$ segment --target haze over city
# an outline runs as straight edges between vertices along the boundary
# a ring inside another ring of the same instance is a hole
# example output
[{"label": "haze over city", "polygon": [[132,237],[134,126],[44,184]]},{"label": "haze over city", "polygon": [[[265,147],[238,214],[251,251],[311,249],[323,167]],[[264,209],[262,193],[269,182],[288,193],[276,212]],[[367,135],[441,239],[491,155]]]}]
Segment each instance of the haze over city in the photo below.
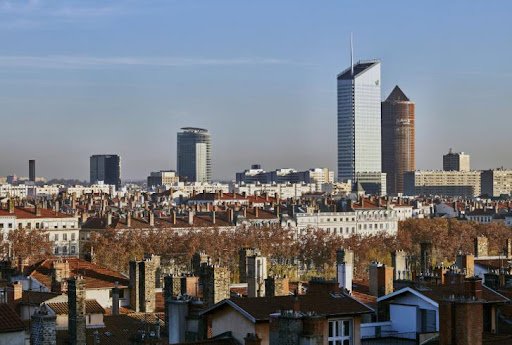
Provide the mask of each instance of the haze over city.
[{"label": "haze over city", "polygon": [[441,156],[450,148],[471,153],[473,169],[512,167],[508,143],[512,100],[509,80],[512,76],[512,28],[509,17],[512,7],[509,2],[488,2],[440,1],[420,4],[403,1],[326,2],[321,5],[304,1],[266,1],[250,2],[228,1],[145,1],[142,8],[139,1],[0,1],[0,96],[2,128],[0,158],[0,175],[27,175],[27,159],[37,159],[39,176],[88,179],[90,154],[117,153],[122,157],[122,179],[144,179],[151,170],[176,168],[176,133],[182,126],[206,127],[212,135],[213,179],[229,179],[252,163],[260,163],[265,168],[291,167],[299,169],[321,166],[336,169],[336,75],[350,65],[349,36],[353,32],[355,59],[379,58],[382,62],[382,100],[398,84],[416,105],[416,156],[418,169],[441,169]]}]

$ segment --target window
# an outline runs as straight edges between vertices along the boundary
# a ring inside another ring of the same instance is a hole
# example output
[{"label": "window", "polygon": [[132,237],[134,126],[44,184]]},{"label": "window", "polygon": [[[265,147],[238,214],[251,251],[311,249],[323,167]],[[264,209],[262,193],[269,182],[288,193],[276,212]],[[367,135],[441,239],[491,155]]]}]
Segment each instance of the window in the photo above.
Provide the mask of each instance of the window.
[{"label": "window", "polygon": [[10,222],[8,225],[8,228],[12,228],[13,226],[12,222],[11,224]]},{"label": "window", "polygon": [[63,236],[63,241],[67,241],[67,233],[64,233]]},{"label": "window", "polygon": [[3,228],[4,226],[4,224],[2,223],[0,223],[0,228]]},{"label": "window", "polygon": [[74,241],[75,241],[75,233],[72,233],[71,236],[71,240]]},{"label": "window", "polygon": [[63,254],[67,254],[67,246],[63,246],[62,249]]},{"label": "window", "polygon": [[31,222],[27,223],[27,229],[31,229],[31,223],[29,223]]},{"label": "window", "polygon": [[75,254],[76,249],[75,246],[71,246],[70,248],[70,252],[71,254]]},{"label": "window", "polygon": [[352,338],[352,320],[329,320],[329,326],[328,345],[353,345]]},{"label": "window", "polygon": [[54,249],[54,254],[59,254],[59,248],[57,245]]},{"label": "window", "polygon": [[40,227],[40,223],[36,223],[36,229],[39,229]]},{"label": "window", "polygon": [[59,235],[58,234],[54,234],[54,241],[58,241],[59,239]]}]

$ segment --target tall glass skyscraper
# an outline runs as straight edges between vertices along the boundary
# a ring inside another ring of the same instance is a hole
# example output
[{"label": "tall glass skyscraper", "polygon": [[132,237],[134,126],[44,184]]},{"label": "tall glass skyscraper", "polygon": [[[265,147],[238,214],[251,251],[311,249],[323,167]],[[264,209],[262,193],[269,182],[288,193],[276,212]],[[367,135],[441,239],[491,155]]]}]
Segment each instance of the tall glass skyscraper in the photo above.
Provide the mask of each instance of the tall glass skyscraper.
[{"label": "tall glass skyscraper", "polygon": [[380,61],[375,60],[370,61],[360,61],[337,75],[338,114],[337,112],[338,126],[338,181],[350,180],[355,183],[358,176],[368,173],[374,175],[381,172],[381,80]]},{"label": "tall glass skyscraper", "polygon": [[120,156],[112,154],[104,154],[102,155],[94,155],[90,157],[90,183],[93,184],[97,183],[101,181],[106,184],[115,185],[118,190],[121,185],[121,161]]},{"label": "tall glass skyscraper", "polygon": [[210,135],[206,129],[187,127],[181,129],[182,131],[177,133],[177,169],[179,177],[190,182],[211,182],[212,177],[211,158],[211,140]]}]

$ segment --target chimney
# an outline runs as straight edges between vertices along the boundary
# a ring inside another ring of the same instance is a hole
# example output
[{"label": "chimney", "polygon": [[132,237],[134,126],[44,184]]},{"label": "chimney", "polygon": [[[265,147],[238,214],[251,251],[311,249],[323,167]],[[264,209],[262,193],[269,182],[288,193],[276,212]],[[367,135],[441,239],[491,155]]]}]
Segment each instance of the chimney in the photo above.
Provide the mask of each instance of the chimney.
[{"label": "chimney", "polygon": [[88,214],[87,211],[83,211],[81,214],[81,225],[85,224],[88,218]]},{"label": "chimney", "polygon": [[175,210],[171,210],[171,221],[174,226],[176,223],[176,216],[177,218],[176,212]]},{"label": "chimney", "polygon": [[289,286],[289,279],[285,276],[283,277],[276,276],[272,277],[268,277],[265,281],[265,297],[284,296],[288,296],[290,291]]},{"label": "chimney", "polygon": [[507,259],[511,259],[512,257],[512,239],[508,238],[507,237],[505,245],[504,254]]},{"label": "chimney", "polygon": [[119,300],[120,290],[118,286],[118,282],[116,280],[114,288],[112,290],[112,315],[119,315]]},{"label": "chimney", "polygon": [[36,217],[40,217],[41,215],[41,211],[40,206],[38,202],[35,202],[35,215]]},{"label": "chimney", "polygon": [[216,213],[214,210],[212,213],[212,224],[214,224],[215,226],[216,222]]},{"label": "chimney", "polygon": [[254,209],[255,217],[258,218],[259,216],[259,207],[255,207]]},{"label": "chimney", "polygon": [[109,228],[112,224],[112,213],[109,211],[107,214],[107,226],[109,226]]},{"label": "chimney", "polygon": [[188,213],[188,223],[189,225],[193,225],[194,223],[194,211],[190,210]]},{"label": "chimney", "polygon": [[474,243],[474,256],[477,257],[483,257],[488,256],[488,241],[487,237],[483,236],[479,236],[475,238]]},{"label": "chimney", "polygon": [[394,280],[411,280],[411,274],[409,266],[408,259],[406,253],[402,250],[397,250],[391,253],[392,261],[392,265],[394,268]]},{"label": "chimney", "polygon": [[229,221],[232,225],[233,224],[235,223],[234,214],[234,210],[232,208],[228,208],[228,213]]},{"label": "chimney", "polygon": [[52,345],[57,343],[56,334],[56,315],[50,315],[46,306],[44,304],[31,316],[30,333],[30,344]]},{"label": "chimney", "polygon": [[353,251],[342,248],[336,251],[337,281],[339,287],[346,290],[350,293],[352,290],[353,275],[354,259],[354,255]]},{"label": "chimney", "polygon": [[141,312],[141,307],[139,301],[140,282],[139,274],[140,276],[138,261],[133,260],[129,262],[129,276],[130,298],[130,307],[136,312]]},{"label": "chimney", "polygon": [[127,211],[126,216],[126,225],[129,229],[131,226],[131,222],[132,218],[131,211]]},{"label": "chimney", "polygon": [[10,198],[8,204],[9,209],[7,210],[9,210],[9,214],[14,214],[15,210],[14,201],[12,198]]},{"label": "chimney", "polygon": [[481,278],[477,277],[470,277],[472,278],[467,279],[466,283],[468,287],[467,292],[469,296],[474,298],[477,300],[481,300],[482,298],[482,282]]},{"label": "chimney", "polygon": [[244,339],[244,345],[261,345],[262,339],[257,336],[259,335],[252,333],[247,333],[247,335]]},{"label": "chimney", "polygon": [[150,227],[154,227],[155,225],[154,213],[151,209],[149,212],[149,225]]},{"label": "chimney", "polygon": [[166,323],[168,326],[167,332],[168,336],[168,344],[180,344],[186,342],[187,324],[187,319],[189,315],[189,299],[183,298],[177,299],[172,299],[166,302],[166,309],[169,308],[168,315],[169,319]]},{"label": "chimney", "polygon": [[69,313],[68,326],[69,340],[71,345],[86,345],[86,303],[85,282],[82,277],[78,276],[68,280],[68,301]]},{"label": "chimney", "polygon": [[53,262],[52,275],[52,281],[51,288],[53,292],[61,293],[63,285],[65,285],[65,281],[70,277],[70,272],[69,261],[57,260]]},{"label": "chimney", "polygon": [[376,297],[380,297],[389,294],[393,292],[393,267],[387,267],[386,265],[376,262],[370,263],[369,276],[370,294]]},{"label": "chimney", "polygon": [[424,275],[428,273],[431,269],[432,265],[432,248],[433,246],[431,242],[427,241],[420,243],[420,269],[422,274]]},{"label": "chimney", "polygon": [[254,255],[247,258],[247,281],[248,285],[247,292],[248,297],[265,297],[265,279],[267,279],[267,261],[266,257],[258,255]]},{"label": "chimney", "polygon": [[230,271],[225,267],[216,265],[202,264],[202,272],[200,278],[200,284],[203,288],[203,299],[207,306],[209,307],[225,299],[230,299],[230,293],[229,287],[230,283]]},{"label": "chimney", "polygon": [[278,219],[280,216],[280,207],[281,206],[277,205],[275,207],[275,214]]},{"label": "chimney", "polygon": [[472,277],[475,275],[474,268],[474,256],[470,254],[458,254],[456,258],[456,264],[458,268],[464,272],[466,277]]}]

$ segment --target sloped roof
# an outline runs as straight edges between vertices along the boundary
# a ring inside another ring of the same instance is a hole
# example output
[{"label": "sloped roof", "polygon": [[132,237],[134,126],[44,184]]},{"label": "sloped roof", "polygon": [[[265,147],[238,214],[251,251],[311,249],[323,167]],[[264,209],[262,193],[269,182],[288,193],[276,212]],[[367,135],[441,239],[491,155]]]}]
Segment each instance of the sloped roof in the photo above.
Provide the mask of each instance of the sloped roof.
[{"label": "sloped roof", "polygon": [[212,312],[217,309],[228,305],[237,310],[252,322],[261,322],[268,321],[271,313],[272,314],[282,310],[292,310],[297,297],[300,305],[300,311],[304,313],[311,312],[329,317],[348,315],[354,315],[372,313],[371,309],[346,294],[318,293],[294,296],[283,296],[250,298],[233,298],[220,302],[203,312],[204,315]]},{"label": "sloped roof", "polygon": [[[57,315],[69,315],[69,309],[68,302],[51,302],[46,304],[49,308],[53,310]],[[101,306],[95,299],[86,300],[86,314],[104,314],[105,310]]]},{"label": "sloped roof", "polygon": [[5,333],[22,331],[26,328],[23,322],[16,312],[8,304],[2,303],[0,305],[0,333]]},{"label": "sloped roof", "polygon": [[397,84],[388,97],[385,102],[391,102],[389,103],[396,102],[409,102],[410,100],[404,93]]},{"label": "sloped roof", "polygon": [[[116,280],[120,286],[128,286],[129,282],[129,279],[120,273],[116,271],[102,267],[87,261],[76,258],[67,258],[66,260],[69,264],[70,276],[82,275],[85,281],[85,289],[114,288]],[[51,289],[52,281],[52,271],[54,262],[59,259],[46,259],[34,265],[29,271],[29,275],[34,278],[49,289]]]}]

